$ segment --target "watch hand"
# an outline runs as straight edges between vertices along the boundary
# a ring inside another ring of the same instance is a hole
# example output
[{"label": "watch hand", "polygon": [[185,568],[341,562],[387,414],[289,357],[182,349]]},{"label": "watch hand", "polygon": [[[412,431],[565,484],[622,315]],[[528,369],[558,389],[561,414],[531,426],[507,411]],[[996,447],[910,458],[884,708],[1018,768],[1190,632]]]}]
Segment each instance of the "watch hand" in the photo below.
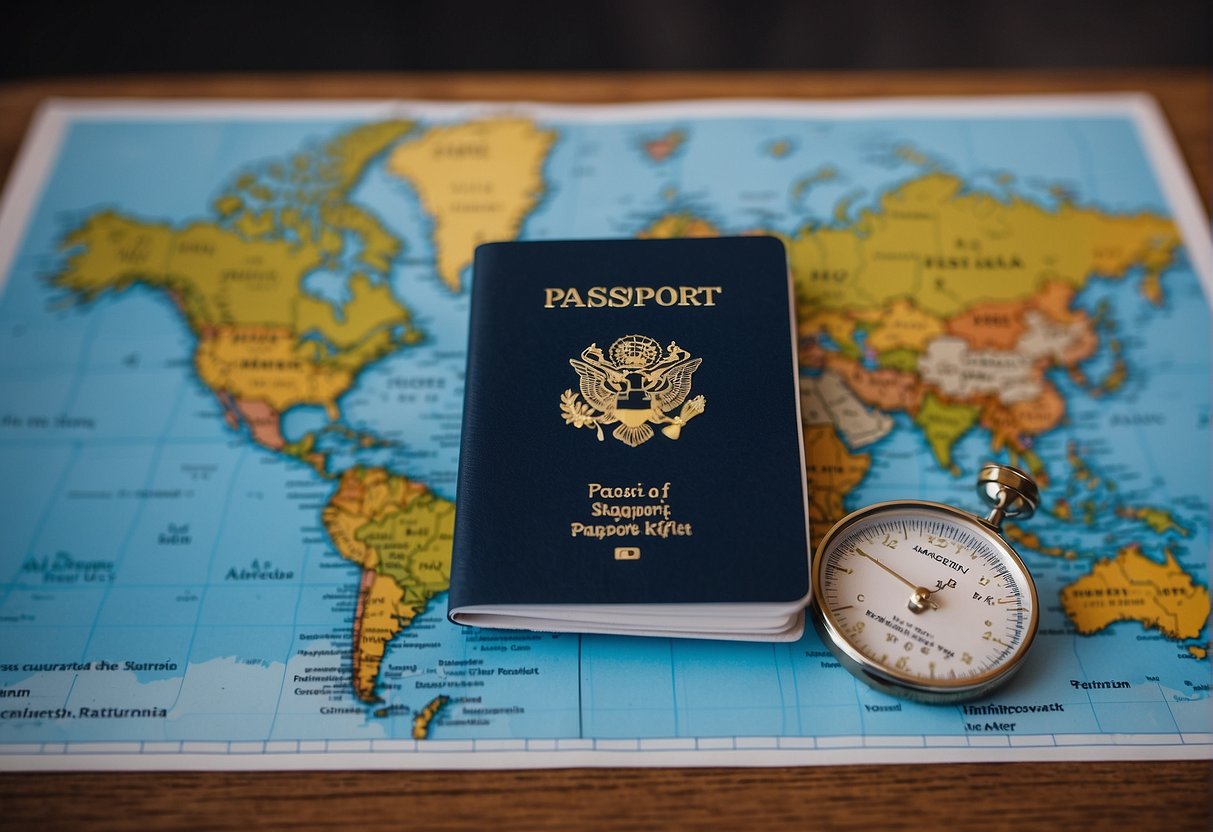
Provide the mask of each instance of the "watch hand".
[{"label": "watch hand", "polygon": [[908,586],[913,590],[908,605],[912,612],[921,612],[928,607],[938,610],[938,605],[930,599],[931,591],[910,581],[899,574],[882,562],[857,547],[854,552],[870,560],[878,566]]},{"label": "watch hand", "polygon": [[899,574],[882,562],[863,551],[862,549],[856,548],[854,552],[870,560],[878,566],[908,586],[912,589],[919,589],[918,585],[910,581]]}]

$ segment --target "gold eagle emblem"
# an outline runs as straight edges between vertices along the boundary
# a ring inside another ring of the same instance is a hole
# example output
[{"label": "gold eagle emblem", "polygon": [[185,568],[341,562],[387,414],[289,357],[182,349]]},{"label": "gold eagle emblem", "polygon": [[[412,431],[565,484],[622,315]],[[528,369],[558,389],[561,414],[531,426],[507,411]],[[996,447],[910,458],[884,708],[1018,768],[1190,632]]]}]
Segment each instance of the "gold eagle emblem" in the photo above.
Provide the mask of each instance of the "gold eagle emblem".
[{"label": "gold eagle emblem", "polygon": [[[652,425],[663,425],[662,434],[673,440],[678,439],[685,424],[705,410],[706,401],[702,394],[688,400],[692,376],[703,362],[672,341],[663,352],[656,339],[640,335],[628,335],[615,340],[605,355],[595,342],[581,352],[580,358],[568,361],[578,374],[580,396],[569,388],[561,395],[561,411],[565,423],[576,428],[594,428],[599,442],[604,440],[603,425],[618,424],[611,436],[632,447],[637,447],[654,436]],[[671,414],[681,406],[677,416]]]}]

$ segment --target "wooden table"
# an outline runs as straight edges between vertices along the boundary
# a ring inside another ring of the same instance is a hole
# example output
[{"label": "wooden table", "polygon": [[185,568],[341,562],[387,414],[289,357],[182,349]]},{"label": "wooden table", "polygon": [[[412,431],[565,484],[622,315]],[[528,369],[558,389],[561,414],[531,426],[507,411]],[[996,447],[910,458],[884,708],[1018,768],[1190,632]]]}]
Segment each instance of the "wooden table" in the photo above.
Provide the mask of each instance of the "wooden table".
[{"label": "wooden table", "polygon": [[[0,826],[19,828],[281,828],[529,829],[600,828],[933,829],[1127,828],[1180,830],[1210,828],[1210,762],[1031,764],[818,767],[766,769],[629,769],[433,772],[191,773],[0,774]],[[1207,208],[1213,171],[1210,107],[1213,87],[1207,70],[1135,72],[793,73],[610,75],[346,75],[126,77],[37,80],[0,84],[0,171],[7,175],[36,104],[46,97],[373,98],[520,100],[598,102],[721,97],[825,98],[906,95],[1050,93],[1137,90],[1155,95],[1167,115]]]}]

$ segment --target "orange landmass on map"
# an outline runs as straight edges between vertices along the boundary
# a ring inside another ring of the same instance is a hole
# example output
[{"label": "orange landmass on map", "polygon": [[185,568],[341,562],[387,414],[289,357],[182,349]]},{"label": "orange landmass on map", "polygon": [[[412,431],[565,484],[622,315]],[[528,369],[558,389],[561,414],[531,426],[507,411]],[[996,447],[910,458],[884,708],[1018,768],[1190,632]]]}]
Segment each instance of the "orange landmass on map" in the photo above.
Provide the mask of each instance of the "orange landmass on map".
[{"label": "orange landmass on map", "polygon": [[416,617],[402,608],[400,603],[405,591],[392,577],[364,569],[355,616],[353,646],[354,653],[353,680],[355,692],[361,700],[369,702],[378,701],[376,685],[387,644]]},{"label": "orange landmass on map", "polygon": [[723,233],[716,226],[706,219],[687,213],[673,213],[661,216],[649,226],[637,232],[636,237],[642,239],[653,239],[715,237]]},{"label": "orange landmass on map", "polygon": [[970,307],[947,322],[947,333],[963,338],[972,349],[989,349],[1007,351],[1014,349],[1026,330],[1026,326],[1022,319],[1024,308],[1023,303],[979,303]]},{"label": "orange landmass on map", "polygon": [[923,399],[925,388],[921,378],[915,373],[890,369],[868,370],[858,362],[830,352],[826,359],[826,366],[838,373],[848,387],[865,403],[887,412],[902,411],[912,414],[916,413]]},{"label": "orange landmass on map", "polygon": [[248,426],[253,440],[258,444],[271,450],[281,450],[286,444],[280,429],[281,413],[263,401],[248,401],[237,399],[234,406],[243,420]]},{"label": "orange landmass on map", "polygon": [[1026,450],[1025,440],[1053,429],[1060,424],[1065,414],[1065,402],[1060,393],[1051,384],[1045,383],[1038,398],[1028,401],[1015,402],[1009,405],[999,401],[996,397],[988,396],[982,400],[979,421],[992,435],[992,448],[996,451],[1006,447],[1018,450]]},{"label": "orange landmass on map", "polygon": [[1060,596],[1063,607],[1081,634],[1092,634],[1118,621],[1134,621],[1149,629],[1157,629],[1170,638],[1178,640],[1197,638],[1210,615],[1210,597],[1208,589],[1196,583],[1183,569],[1169,550],[1164,550],[1164,559],[1161,563],[1146,556],[1137,542],[1121,548],[1113,558],[1100,560],[1092,568],[1091,572],[1062,589]]},{"label": "orange landmass on map", "polygon": [[684,131],[676,129],[659,136],[642,141],[642,148],[650,160],[657,163],[664,162],[680,149],[687,139]]}]

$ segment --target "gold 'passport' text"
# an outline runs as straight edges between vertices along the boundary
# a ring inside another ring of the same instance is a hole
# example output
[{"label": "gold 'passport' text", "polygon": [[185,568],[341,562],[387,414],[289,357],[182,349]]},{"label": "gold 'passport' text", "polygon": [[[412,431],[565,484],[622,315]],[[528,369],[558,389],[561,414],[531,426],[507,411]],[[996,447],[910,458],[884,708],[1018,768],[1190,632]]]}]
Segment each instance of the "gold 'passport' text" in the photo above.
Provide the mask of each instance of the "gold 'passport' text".
[{"label": "gold 'passport' text", "polygon": [[574,287],[560,288],[544,288],[544,308],[606,308],[643,307],[649,304],[663,307],[680,306],[713,307],[722,292],[722,286],[670,286],[657,287],[639,286],[594,286],[582,291]]}]

